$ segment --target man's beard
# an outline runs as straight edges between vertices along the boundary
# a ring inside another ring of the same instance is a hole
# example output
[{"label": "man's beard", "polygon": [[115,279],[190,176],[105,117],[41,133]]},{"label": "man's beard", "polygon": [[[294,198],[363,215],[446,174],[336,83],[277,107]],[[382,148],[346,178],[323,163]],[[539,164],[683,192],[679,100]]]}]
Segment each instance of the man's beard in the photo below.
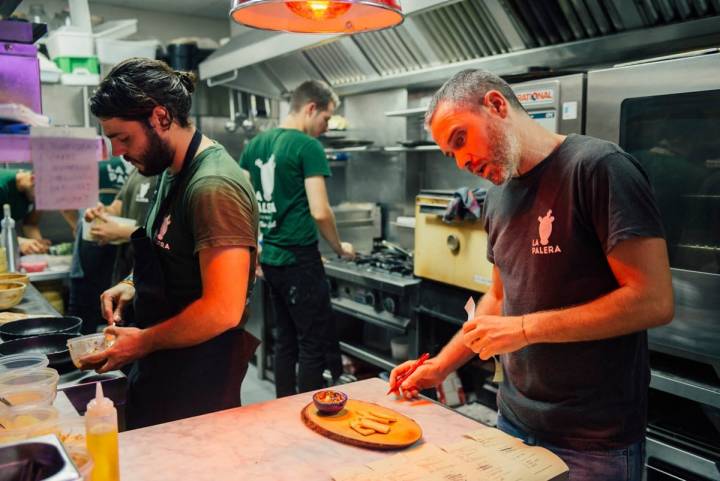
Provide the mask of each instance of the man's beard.
[{"label": "man's beard", "polygon": [[500,169],[499,178],[490,180],[498,185],[508,181],[512,177],[519,176],[520,147],[518,139],[512,133],[496,124],[492,122],[488,126],[488,137],[489,141],[492,146],[492,163]]},{"label": "man's beard", "polygon": [[157,133],[151,128],[146,126],[145,130],[147,135],[148,143],[147,147],[138,159],[129,158],[125,155],[125,160],[135,164],[141,175],[148,177],[160,174],[172,164],[176,152],[170,146],[167,142],[163,141]]}]

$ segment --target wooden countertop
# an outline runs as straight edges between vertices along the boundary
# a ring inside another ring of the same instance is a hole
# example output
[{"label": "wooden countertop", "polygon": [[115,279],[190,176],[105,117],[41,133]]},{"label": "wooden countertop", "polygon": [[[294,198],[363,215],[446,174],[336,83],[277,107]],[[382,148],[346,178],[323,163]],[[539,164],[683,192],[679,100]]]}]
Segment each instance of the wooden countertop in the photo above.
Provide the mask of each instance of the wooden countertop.
[{"label": "wooden countertop", "polygon": [[[345,445],[321,436],[304,425],[300,417],[301,410],[311,399],[311,392],[294,396],[131,431],[119,433],[121,476],[123,480],[156,481],[175,479],[191,479],[195,481],[241,480],[264,481],[302,481],[331,480],[329,473],[342,467],[359,465],[394,455],[393,451],[383,452]],[[338,388],[353,398],[376,403],[393,409],[416,420],[423,429],[423,442],[442,444],[460,441],[463,434],[479,429],[483,425],[442,406],[426,400],[409,402],[384,395],[388,387],[386,382],[376,378],[344,385]]]}]

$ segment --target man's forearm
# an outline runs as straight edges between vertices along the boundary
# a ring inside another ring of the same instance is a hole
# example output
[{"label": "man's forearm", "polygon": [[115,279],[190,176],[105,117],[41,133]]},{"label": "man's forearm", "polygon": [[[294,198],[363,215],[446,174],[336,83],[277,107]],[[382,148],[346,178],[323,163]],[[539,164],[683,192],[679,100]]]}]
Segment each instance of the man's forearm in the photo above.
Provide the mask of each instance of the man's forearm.
[{"label": "man's forearm", "polygon": [[669,322],[672,317],[672,298],[667,299],[648,295],[625,285],[589,303],[565,309],[532,313],[524,316],[524,331],[530,344],[545,343],[578,342],[611,338],[655,327]]},{"label": "man's forearm", "polygon": [[[463,334],[461,328],[453,337],[449,343],[445,346],[437,357],[443,366],[446,374],[451,372],[457,369],[469,361],[476,353],[466,347],[463,341]],[[476,307],[475,316],[482,315],[500,315],[502,308],[502,300],[497,298],[492,289],[481,298]]]},{"label": "man's forearm", "polygon": [[322,236],[328,243],[335,252],[340,256],[342,251],[341,243],[337,229],[334,215],[331,209],[327,215],[322,218],[316,218],[315,221],[319,231]]},{"label": "man's forearm", "polygon": [[[183,311],[171,318],[144,330],[144,335],[151,351],[189,347],[200,344],[213,338],[233,327],[241,320],[242,314],[235,319],[233,314],[228,312],[216,301],[206,300],[201,298],[187,306]],[[202,318],[202,322],[197,321]]]}]

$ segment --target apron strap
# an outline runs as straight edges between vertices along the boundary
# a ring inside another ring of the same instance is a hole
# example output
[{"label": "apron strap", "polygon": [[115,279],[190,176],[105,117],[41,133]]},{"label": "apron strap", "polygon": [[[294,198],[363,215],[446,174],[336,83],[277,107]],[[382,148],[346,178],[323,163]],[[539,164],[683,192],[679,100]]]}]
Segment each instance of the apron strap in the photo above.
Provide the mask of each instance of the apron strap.
[{"label": "apron strap", "polygon": [[[202,139],[202,133],[196,129],[186,152],[181,169],[177,176],[176,180],[171,187],[167,195],[162,199],[156,215],[151,227],[150,238],[156,230],[158,220],[162,219],[165,215],[174,201],[190,169],[189,167],[193,162]],[[150,215],[158,199],[157,199],[162,183],[162,178],[156,185],[151,207],[147,211],[145,222],[146,226]]]}]

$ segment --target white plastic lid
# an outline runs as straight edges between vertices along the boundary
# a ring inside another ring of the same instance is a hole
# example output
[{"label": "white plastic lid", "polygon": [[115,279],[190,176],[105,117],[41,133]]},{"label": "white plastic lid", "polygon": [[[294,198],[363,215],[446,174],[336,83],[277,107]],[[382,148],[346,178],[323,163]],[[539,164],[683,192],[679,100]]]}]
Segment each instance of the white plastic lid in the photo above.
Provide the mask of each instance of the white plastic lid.
[{"label": "white plastic lid", "polygon": [[8,355],[0,357],[0,374],[2,374],[9,371],[45,368],[49,365],[49,361],[46,355],[35,353],[27,353],[21,354]]},{"label": "white plastic lid", "polygon": [[87,406],[87,410],[86,414],[92,416],[114,416],[115,414],[114,402],[109,398],[104,396],[102,387],[102,383],[98,381],[96,384],[96,397],[89,402]]}]

